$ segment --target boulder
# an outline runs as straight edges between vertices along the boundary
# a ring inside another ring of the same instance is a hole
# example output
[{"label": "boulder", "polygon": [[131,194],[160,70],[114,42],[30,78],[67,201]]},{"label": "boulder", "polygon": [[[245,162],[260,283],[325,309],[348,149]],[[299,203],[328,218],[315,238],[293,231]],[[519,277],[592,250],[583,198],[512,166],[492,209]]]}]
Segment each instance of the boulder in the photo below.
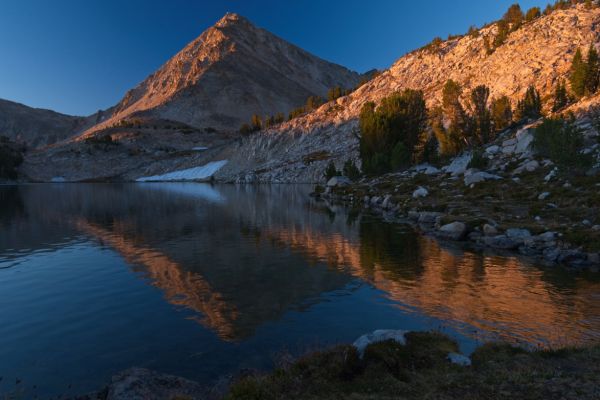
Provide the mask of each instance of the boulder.
[{"label": "boulder", "polygon": [[468,166],[471,161],[472,157],[472,153],[466,153],[454,159],[451,164],[443,168],[444,172],[451,174],[453,176],[457,176],[462,174],[466,171]]},{"label": "boulder", "polygon": [[498,180],[502,179],[502,177],[485,172],[481,171],[477,172],[475,172],[465,176],[464,181],[465,185],[468,186],[488,180]]},{"label": "boulder", "polygon": [[391,208],[393,205],[391,199],[392,201],[392,196],[390,195],[386,195],[382,203],[382,208],[385,209]]},{"label": "boulder", "polygon": [[418,223],[421,224],[433,224],[444,214],[437,212],[421,212],[420,214],[419,212]]},{"label": "boulder", "polygon": [[546,199],[550,196],[550,193],[548,192],[544,192],[542,193],[538,196],[538,200],[542,200],[542,201]]},{"label": "boulder", "polygon": [[455,353],[449,353],[447,357],[448,361],[449,361],[453,364],[459,365],[462,366],[471,366],[471,362],[472,363],[470,358],[461,354]]},{"label": "boulder", "polygon": [[416,166],[413,168],[416,172],[421,173],[428,175],[435,175],[440,173],[441,171],[437,168],[427,164],[423,164]]},{"label": "boulder", "polygon": [[553,241],[555,240],[557,235],[556,234],[555,232],[549,232],[551,231],[543,233],[539,235],[538,236],[538,237],[540,240],[548,242],[549,241]]},{"label": "boulder", "polygon": [[464,238],[467,232],[467,227],[464,223],[456,221],[452,223],[445,225],[439,228],[437,235],[446,239],[453,240],[460,240]]},{"label": "boulder", "polygon": [[514,170],[513,174],[520,174],[526,171],[527,172],[533,172],[539,168],[540,166],[539,162],[535,160],[531,160],[526,162],[516,169]]},{"label": "boulder", "polygon": [[496,249],[513,250],[519,247],[520,244],[504,235],[496,235],[498,236],[487,237],[483,238],[483,243],[488,246]]},{"label": "boulder", "polygon": [[426,188],[420,187],[418,189],[413,192],[412,197],[416,199],[425,197],[429,195],[429,193]]},{"label": "boulder", "polygon": [[531,234],[529,230],[525,229],[511,228],[513,229],[510,229],[506,230],[506,236],[511,239],[520,239],[522,240],[527,238],[531,238]]},{"label": "boulder", "polygon": [[485,149],[486,153],[494,155],[500,152],[500,147],[497,145],[494,145],[490,146]]},{"label": "boulder", "polygon": [[497,228],[492,225],[488,224],[484,224],[483,229],[484,235],[487,236],[496,236],[498,235],[498,231]]},{"label": "boulder", "polygon": [[342,176],[334,176],[336,177],[332,177],[327,183],[327,187],[336,187],[347,186],[351,184],[352,183],[350,179],[346,177]]},{"label": "boulder", "polygon": [[376,343],[392,340],[405,346],[406,342],[405,335],[409,331],[399,330],[377,330],[373,332],[360,337],[353,343],[353,347],[355,347],[361,359],[363,358],[366,348],[370,345]]},{"label": "boulder", "polygon": [[517,142],[515,148],[515,152],[520,154],[525,153],[529,150],[530,146],[533,141],[534,137],[529,129],[523,129],[518,131],[516,135]]}]

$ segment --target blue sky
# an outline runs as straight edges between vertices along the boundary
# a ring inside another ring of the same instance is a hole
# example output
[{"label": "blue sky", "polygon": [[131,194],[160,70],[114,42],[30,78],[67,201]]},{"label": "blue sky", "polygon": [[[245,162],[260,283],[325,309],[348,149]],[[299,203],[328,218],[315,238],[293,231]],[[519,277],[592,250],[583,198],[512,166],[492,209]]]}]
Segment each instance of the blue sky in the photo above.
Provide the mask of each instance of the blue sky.
[{"label": "blue sky", "polygon": [[[401,1],[397,0],[309,0],[303,1],[243,0],[52,0],[3,0],[0,13],[0,97],[35,107],[47,108],[69,114],[86,115],[115,104],[127,90],[141,81],[228,11],[244,15],[256,24],[321,57],[361,72],[374,68],[386,68],[403,54],[430,41],[433,37],[465,32],[471,24],[480,25],[499,18],[514,0]],[[519,2],[524,9],[534,6],[544,6],[546,1],[524,0]]]}]

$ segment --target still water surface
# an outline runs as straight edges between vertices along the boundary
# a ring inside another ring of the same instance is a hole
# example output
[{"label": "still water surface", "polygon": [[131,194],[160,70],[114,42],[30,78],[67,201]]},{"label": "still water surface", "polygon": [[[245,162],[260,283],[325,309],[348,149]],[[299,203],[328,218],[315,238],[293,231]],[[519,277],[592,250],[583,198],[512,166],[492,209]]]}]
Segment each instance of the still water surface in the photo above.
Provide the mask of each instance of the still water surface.
[{"label": "still water surface", "polygon": [[500,339],[539,345],[562,345],[600,340],[600,279],[594,275],[577,275],[555,268],[546,270],[518,259],[465,252],[414,234],[409,227],[385,223],[367,215],[361,215],[311,199],[307,186],[216,186],[174,183],[170,184],[77,184],[0,186],[0,378],[0,393],[14,391],[17,378],[41,396],[81,393],[97,389],[115,373],[134,365],[208,382],[243,368],[267,369],[282,352],[297,354],[329,344],[352,341],[361,334],[379,328],[417,330],[440,329],[457,339],[466,353],[482,341]]}]

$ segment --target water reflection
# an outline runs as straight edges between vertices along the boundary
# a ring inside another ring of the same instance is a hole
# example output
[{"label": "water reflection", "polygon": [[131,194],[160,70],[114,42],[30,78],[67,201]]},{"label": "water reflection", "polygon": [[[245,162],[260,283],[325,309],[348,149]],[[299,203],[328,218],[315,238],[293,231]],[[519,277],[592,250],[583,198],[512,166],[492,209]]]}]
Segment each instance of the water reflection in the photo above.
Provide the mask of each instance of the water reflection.
[{"label": "water reflection", "polygon": [[298,186],[212,186],[191,184],[133,184],[129,185],[37,185],[0,188],[0,268],[13,268],[32,253],[51,252],[75,241],[92,239],[98,246],[116,251],[131,269],[160,290],[169,303],[193,311],[196,320],[226,341],[240,341],[251,337],[265,323],[278,321],[290,310],[307,311],[323,294],[344,288],[357,279],[376,288],[402,313],[413,313],[437,319],[461,335],[481,339],[499,338],[533,343],[558,344],[581,342],[600,338],[600,283],[592,276],[572,275],[558,269],[543,270],[514,258],[479,255],[441,246],[433,240],[417,236],[407,227],[388,224],[329,205],[312,201],[307,195],[309,188]]}]

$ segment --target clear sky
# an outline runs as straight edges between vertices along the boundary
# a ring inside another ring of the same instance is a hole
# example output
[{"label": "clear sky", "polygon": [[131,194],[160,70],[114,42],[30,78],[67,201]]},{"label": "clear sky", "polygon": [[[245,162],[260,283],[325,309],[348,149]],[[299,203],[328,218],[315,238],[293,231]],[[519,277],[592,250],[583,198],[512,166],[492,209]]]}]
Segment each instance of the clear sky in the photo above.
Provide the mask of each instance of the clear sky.
[{"label": "clear sky", "polygon": [[[470,25],[480,25],[498,19],[514,0],[430,0],[414,1],[392,0],[309,0],[301,1],[243,0],[2,0],[0,8],[0,97],[35,107],[46,108],[73,115],[86,115],[115,104],[126,91],[137,84],[229,11],[246,16],[256,24],[321,57],[361,72],[374,68],[386,68],[403,54],[427,43],[435,36],[445,37],[450,33],[464,33]],[[520,0],[521,7],[545,6],[546,2],[538,0]]]}]

